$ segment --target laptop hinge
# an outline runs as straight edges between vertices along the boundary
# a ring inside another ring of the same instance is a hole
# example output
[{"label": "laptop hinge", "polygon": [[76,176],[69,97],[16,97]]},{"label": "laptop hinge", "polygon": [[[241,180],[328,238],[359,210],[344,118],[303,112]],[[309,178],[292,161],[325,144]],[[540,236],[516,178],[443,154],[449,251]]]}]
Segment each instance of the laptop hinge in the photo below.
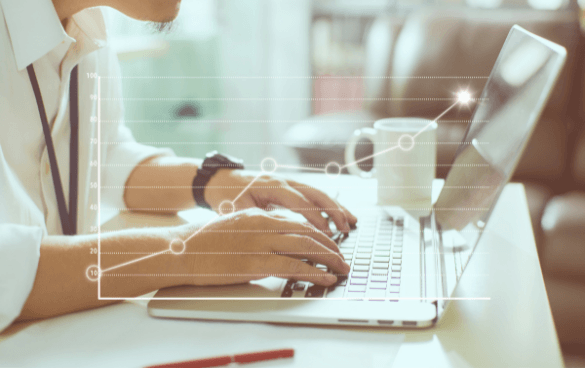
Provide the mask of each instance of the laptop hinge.
[{"label": "laptop hinge", "polygon": [[421,233],[420,242],[420,265],[421,287],[420,293],[423,302],[431,302],[433,298],[444,298],[447,294],[447,286],[446,282],[444,252],[440,228],[436,221],[434,210],[430,215],[420,218],[420,229]]},{"label": "laptop hinge", "polygon": [[[431,212],[430,219],[432,232],[433,248],[435,251],[435,258],[437,274],[434,278],[437,284],[436,291],[437,289],[437,297],[446,298],[448,295],[447,284],[447,280],[444,250],[442,235],[440,224],[436,220],[434,207]],[[443,306],[447,300],[443,299],[439,304],[439,305]]]}]

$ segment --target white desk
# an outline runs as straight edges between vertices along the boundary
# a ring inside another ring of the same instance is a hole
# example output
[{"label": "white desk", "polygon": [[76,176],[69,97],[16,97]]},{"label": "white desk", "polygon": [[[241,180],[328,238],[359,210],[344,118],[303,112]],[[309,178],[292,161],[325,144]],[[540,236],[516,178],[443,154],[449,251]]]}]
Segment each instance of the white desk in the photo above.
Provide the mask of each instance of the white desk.
[{"label": "white desk", "polygon": [[[425,330],[391,330],[329,327],[321,328],[218,322],[157,320],[147,316],[144,303],[126,303],[39,322],[14,324],[0,336],[0,368],[3,361],[28,365],[48,359],[53,365],[68,366],[87,358],[85,366],[139,366],[146,363],[155,363],[167,356],[169,361],[249,350],[253,347],[283,347],[298,338],[314,345],[315,366],[338,366],[356,366],[351,354],[358,359],[359,366],[381,366],[384,358],[375,354],[400,347],[394,363],[395,367],[464,367],[468,364],[475,367],[563,367],[562,359],[538,260],[523,187],[518,184],[509,184],[504,191],[475,254],[472,258],[454,297],[491,297],[490,301],[453,301],[436,327]],[[293,175],[295,179],[320,187],[330,193],[340,192],[339,200],[350,208],[372,206],[375,202],[375,181],[342,176],[334,182],[322,175]],[[184,220],[135,214],[125,214],[114,218],[104,228],[150,225],[165,225]],[[182,214],[182,218],[191,218],[203,212],[199,210]],[[284,362],[278,366],[291,366]]]}]

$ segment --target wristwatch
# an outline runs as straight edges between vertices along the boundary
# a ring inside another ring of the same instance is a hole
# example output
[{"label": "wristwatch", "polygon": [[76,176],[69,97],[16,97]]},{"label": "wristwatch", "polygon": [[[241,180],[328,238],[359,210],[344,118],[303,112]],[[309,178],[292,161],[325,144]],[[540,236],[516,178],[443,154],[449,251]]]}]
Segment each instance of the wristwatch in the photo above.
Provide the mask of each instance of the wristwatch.
[{"label": "wristwatch", "polygon": [[207,154],[200,168],[198,168],[196,176],[194,178],[192,186],[193,196],[196,203],[199,207],[207,208],[209,209],[212,207],[204,200],[204,190],[212,176],[220,169],[244,169],[243,160],[220,154],[216,151],[213,151]]}]

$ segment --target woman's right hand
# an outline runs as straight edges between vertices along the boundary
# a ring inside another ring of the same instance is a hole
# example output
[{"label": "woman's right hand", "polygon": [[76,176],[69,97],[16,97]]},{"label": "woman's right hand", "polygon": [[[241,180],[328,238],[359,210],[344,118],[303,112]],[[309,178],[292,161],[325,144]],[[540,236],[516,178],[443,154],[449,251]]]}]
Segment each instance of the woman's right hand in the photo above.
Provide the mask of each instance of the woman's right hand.
[{"label": "woman's right hand", "polygon": [[[195,285],[220,285],[242,283],[271,276],[310,282],[325,286],[333,285],[337,280],[336,275],[346,275],[350,269],[343,259],[335,242],[310,224],[292,220],[254,208],[220,217],[202,228],[198,229],[188,225],[180,227],[181,239],[185,239],[185,251],[178,256],[182,257],[182,263],[188,273],[193,275],[190,284]],[[328,266],[332,273],[327,273],[300,260],[306,259],[314,263]]]}]

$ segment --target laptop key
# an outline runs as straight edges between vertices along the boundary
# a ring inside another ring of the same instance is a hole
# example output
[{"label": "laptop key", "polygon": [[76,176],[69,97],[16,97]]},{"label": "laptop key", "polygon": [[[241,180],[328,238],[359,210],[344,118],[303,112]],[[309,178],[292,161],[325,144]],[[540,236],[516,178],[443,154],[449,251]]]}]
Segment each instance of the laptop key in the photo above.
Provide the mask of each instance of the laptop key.
[{"label": "laptop key", "polygon": [[402,253],[397,253],[393,254],[392,258],[395,259],[402,259]]},{"label": "laptop key", "polygon": [[367,278],[368,276],[368,272],[357,272],[353,271],[351,275],[351,278]]},{"label": "laptop key", "polygon": [[390,262],[390,257],[374,257],[374,262],[377,262],[386,263]]},{"label": "laptop key", "polygon": [[371,259],[372,255],[371,253],[357,253],[355,258],[358,259]]},{"label": "laptop key", "polygon": [[325,288],[326,287],[314,284],[308,288],[306,292],[305,297],[310,298],[319,298],[323,297],[325,289]]},{"label": "laptop key", "polygon": [[401,271],[401,266],[399,265],[393,265],[391,269],[393,271],[397,271],[397,272]]},{"label": "laptop key", "polygon": [[391,274],[392,279],[393,278],[398,278],[398,280],[401,276],[401,272],[397,271],[399,272],[394,272],[394,270]]},{"label": "laptop key", "polygon": [[348,291],[349,292],[351,293],[356,292],[366,292],[366,286],[364,285],[350,285]]},{"label": "laptop key", "polygon": [[375,282],[382,282],[386,283],[388,279],[387,275],[385,276],[381,276],[373,275],[370,277],[370,281]]},{"label": "laptop key", "polygon": [[402,260],[397,259],[393,259],[392,262],[393,265],[400,265],[402,264]]},{"label": "laptop key", "polygon": [[358,259],[354,261],[354,264],[357,265],[370,265],[370,260]]},{"label": "laptop key", "polygon": [[373,250],[373,247],[361,247],[361,246],[357,248],[357,252],[360,253],[371,254]]},{"label": "laptop key", "polygon": [[383,245],[379,245],[375,247],[375,250],[378,251],[389,251],[391,250],[391,246],[387,245],[389,246]]},{"label": "laptop key", "polygon": [[388,274],[388,270],[386,269],[376,269],[372,270],[372,275],[379,276],[387,276]]},{"label": "laptop key", "polygon": [[290,289],[284,289],[281,294],[281,297],[291,297],[293,293],[294,292]]},{"label": "laptop key", "polygon": [[380,263],[376,262],[373,264],[373,268],[376,269],[382,269],[387,270],[389,267],[389,263]]},{"label": "laptop key", "polygon": [[289,279],[286,283],[281,294],[281,297],[291,297],[293,293],[293,284],[297,283],[296,282],[295,280]]},{"label": "laptop key", "polygon": [[364,285],[364,287],[367,283],[367,279],[356,278],[352,278],[350,281],[350,285]]},{"label": "laptop key", "polygon": [[353,267],[353,271],[365,271],[365,272],[369,271],[369,266],[355,265]]},{"label": "laptop key", "polygon": [[390,257],[391,253],[388,249],[388,251],[380,251],[376,250],[374,254],[375,257]]},{"label": "laptop key", "polygon": [[300,282],[297,282],[292,285],[292,290],[295,291],[304,291],[305,287],[305,284]]},{"label": "laptop key", "polygon": [[351,249],[355,248],[356,244],[354,243],[346,243],[344,242],[339,245],[340,250],[341,249]]},{"label": "laptop key", "polygon": [[369,285],[369,289],[384,290],[388,289],[387,288],[387,285],[384,283],[373,283]]},{"label": "laptop key", "polygon": [[399,293],[400,288],[397,286],[392,286],[389,288],[389,292],[392,293]]}]

